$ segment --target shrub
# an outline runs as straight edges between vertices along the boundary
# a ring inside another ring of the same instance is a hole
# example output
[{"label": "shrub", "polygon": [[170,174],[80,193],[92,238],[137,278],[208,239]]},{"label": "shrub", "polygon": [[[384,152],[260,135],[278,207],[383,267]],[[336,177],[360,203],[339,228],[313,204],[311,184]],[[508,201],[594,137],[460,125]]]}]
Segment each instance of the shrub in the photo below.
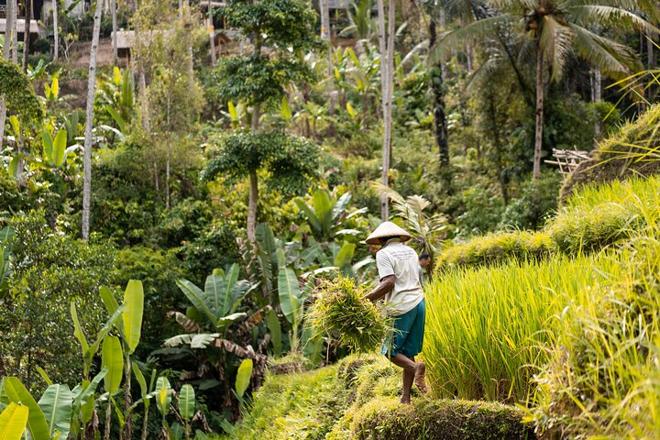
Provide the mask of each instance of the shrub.
[{"label": "shrub", "polygon": [[541,348],[553,342],[551,331],[553,327],[552,320],[569,302],[578,300],[583,297],[590,298],[592,286],[603,277],[603,273],[616,274],[618,266],[612,260],[593,256],[573,259],[558,257],[542,262],[523,262],[511,261],[503,265],[489,268],[457,270],[444,274],[442,279],[431,284],[426,293],[428,308],[424,356],[433,393],[439,397],[456,397],[464,399],[484,399],[511,402],[525,401],[533,388],[530,384],[531,378],[548,361],[547,352]]},{"label": "shrub", "polygon": [[352,428],[352,438],[359,440],[393,439],[402,440],[415,440],[424,438],[450,440],[503,440],[534,439],[533,429],[523,424],[521,411],[511,407],[496,403],[447,400],[435,401],[422,400],[415,402],[414,406],[400,404],[396,399],[375,399],[364,406],[354,417]]},{"label": "shrub", "polygon": [[522,186],[520,196],[512,200],[505,209],[502,215],[499,226],[500,229],[531,229],[535,230],[539,229],[543,226],[549,215],[557,210],[558,192],[561,182],[561,175],[555,171],[551,173],[545,173],[539,180],[526,181]]},{"label": "shrub", "polygon": [[597,187],[586,187],[569,199],[567,204],[558,214],[547,230],[559,250],[569,255],[574,255],[583,251],[596,251],[633,235],[647,224],[648,216],[657,217],[660,213],[660,178],[652,177],[646,180],[634,179],[624,182],[616,181],[610,184]]},{"label": "shrub", "polygon": [[323,280],[318,289],[317,299],[312,305],[308,313],[312,325],[321,335],[326,335],[357,352],[369,352],[381,343],[391,327],[384,315],[373,303],[365,298],[366,290],[357,286],[354,280],[340,276],[335,280]]},{"label": "shrub", "polygon": [[193,281],[201,283],[207,275],[217,268],[223,268],[230,264],[239,260],[240,256],[236,239],[236,233],[232,228],[223,222],[213,222],[207,229],[200,233],[199,237],[192,241],[184,243],[178,250],[179,257],[183,260],[183,265]]},{"label": "shrub", "polygon": [[547,233],[539,232],[516,231],[516,232],[492,234],[474,239],[466,243],[447,248],[436,259],[436,270],[440,273],[456,267],[470,267],[497,264],[511,259],[526,260],[540,260],[549,256],[553,249],[553,244]]},{"label": "shrub", "polygon": [[26,383],[38,386],[36,366],[44,368],[55,382],[74,383],[80,376],[80,348],[74,338],[69,309],[71,302],[75,302],[87,335],[96,334],[104,320],[105,312],[97,291],[101,285],[112,285],[113,265],[116,251],[111,246],[86,243],[54,232],[46,224],[43,211],[34,211],[25,216],[14,217],[10,223],[15,233],[12,246],[11,275],[8,281],[8,294],[0,299],[0,335],[0,355],[9,375],[17,375]]},{"label": "shrub", "polygon": [[579,188],[586,185],[602,184],[632,176],[650,176],[660,173],[660,163],[658,151],[660,144],[660,137],[658,133],[660,125],[660,104],[655,104],[636,120],[624,126],[614,135],[602,142],[592,154],[592,158],[580,164],[576,169],[566,180],[561,190],[560,200],[565,201]]},{"label": "shrub", "polygon": [[207,202],[190,198],[182,201],[171,209],[163,212],[161,215],[161,220],[157,230],[157,235],[161,246],[168,247],[176,247],[187,241],[193,241],[203,233],[208,227],[213,217],[210,206]]}]

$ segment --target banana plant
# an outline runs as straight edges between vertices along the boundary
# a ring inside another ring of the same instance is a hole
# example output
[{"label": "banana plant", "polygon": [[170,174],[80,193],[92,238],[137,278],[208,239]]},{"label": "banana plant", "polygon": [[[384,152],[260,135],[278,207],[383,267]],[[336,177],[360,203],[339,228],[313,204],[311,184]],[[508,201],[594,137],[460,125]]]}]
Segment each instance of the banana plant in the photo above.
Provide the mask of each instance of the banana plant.
[{"label": "banana plant", "polygon": [[67,154],[71,151],[67,147],[67,143],[68,137],[66,129],[61,129],[56,131],[54,137],[48,127],[44,127],[41,132],[43,152],[43,160],[48,165],[55,168],[59,168],[63,166],[66,161]]},{"label": "banana plant", "polygon": [[[132,420],[131,413],[133,409],[131,393],[131,377],[136,374],[132,368],[132,355],[140,343],[144,304],[144,294],[142,282],[138,280],[130,280],[127,285],[124,294],[121,307],[110,289],[104,287],[100,288],[100,295],[108,313],[113,316],[120,312],[121,319],[113,322],[114,328],[118,331],[121,341],[120,345],[123,353],[124,377],[124,411],[122,416],[125,422],[125,436],[130,439],[132,435]],[[119,362],[114,360],[115,369]],[[120,415],[119,410],[116,415]]]},{"label": "banana plant", "polygon": [[[161,426],[163,437],[172,440],[178,440],[184,438],[187,440],[191,439],[191,424],[196,413],[196,401],[194,388],[189,384],[184,384],[177,394],[166,377],[162,376],[157,379],[154,392],[152,393],[156,400],[156,405],[161,417]],[[176,422],[171,425],[167,422],[167,417],[172,413],[176,414],[178,420],[183,421],[183,426]],[[172,404],[175,396],[176,398],[176,407]]]},{"label": "banana plant", "polygon": [[187,313],[188,317],[201,323],[205,320],[219,332],[224,332],[230,323],[248,316],[247,313],[236,312],[243,298],[257,286],[247,280],[239,280],[240,267],[234,263],[226,273],[221,269],[215,269],[211,275],[207,277],[203,291],[193,283],[185,279],[177,280],[177,285],[192,304],[192,308]]},{"label": "banana plant", "polygon": [[[0,396],[2,396],[2,403],[9,405],[5,410],[13,405],[23,405],[27,410],[27,419],[21,431],[21,437],[26,431],[32,440],[48,440],[65,439],[70,435],[75,438],[86,425],[91,421],[96,403],[96,389],[107,373],[107,369],[103,369],[90,381],[84,381],[72,390],[66,385],[51,383],[37,402],[17,377],[6,377],[0,384]],[[11,433],[15,434],[21,424],[21,418],[13,421]],[[0,415],[0,433],[3,433],[3,419]],[[16,414],[8,413],[5,417],[16,417]],[[4,440],[6,437],[0,436]]]},{"label": "banana plant", "polygon": [[346,221],[354,217],[362,214],[366,212],[366,208],[355,210],[349,213],[347,209],[352,197],[350,192],[345,192],[339,197],[336,190],[332,191],[325,189],[318,189],[311,194],[308,198],[296,198],[295,202],[305,219],[310,228],[313,235],[317,240],[325,242],[334,240],[337,236],[352,235],[357,235],[361,232],[358,230],[344,228]]}]

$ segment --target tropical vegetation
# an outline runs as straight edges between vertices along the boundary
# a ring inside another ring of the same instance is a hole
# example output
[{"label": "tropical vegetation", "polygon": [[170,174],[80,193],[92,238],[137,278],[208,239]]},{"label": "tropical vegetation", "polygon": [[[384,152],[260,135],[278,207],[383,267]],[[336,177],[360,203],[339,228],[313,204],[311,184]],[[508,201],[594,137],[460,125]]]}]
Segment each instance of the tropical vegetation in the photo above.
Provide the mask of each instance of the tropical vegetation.
[{"label": "tropical vegetation", "polygon": [[[296,0],[30,2],[9,0],[0,5],[4,34],[0,35],[0,439],[272,439],[480,438],[657,438],[659,349],[658,261],[660,82],[658,63],[660,15],[656,2],[645,0],[308,1]],[[400,371],[376,352],[392,328],[380,309],[363,298],[376,281],[375,250],[363,241],[382,220],[394,221],[413,235],[409,245],[432,261],[423,276],[428,311],[423,354],[431,393],[414,393],[412,406],[399,406]]]}]

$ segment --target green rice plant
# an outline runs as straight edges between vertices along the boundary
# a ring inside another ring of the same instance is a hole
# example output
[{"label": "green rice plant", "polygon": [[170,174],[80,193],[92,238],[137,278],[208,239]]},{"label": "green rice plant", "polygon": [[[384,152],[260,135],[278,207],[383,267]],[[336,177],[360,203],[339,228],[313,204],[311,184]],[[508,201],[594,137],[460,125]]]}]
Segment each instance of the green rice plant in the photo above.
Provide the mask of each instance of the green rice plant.
[{"label": "green rice plant", "polygon": [[334,280],[323,280],[318,287],[316,300],[310,307],[308,314],[311,323],[318,333],[326,335],[355,352],[370,352],[382,342],[391,328],[390,321],[380,309],[366,298],[367,291],[365,287],[357,286],[354,280],[341,276]]},{"label": "green rice plant", "polygon": [[609,288],[603,289],[602,294],[568,308],[557,328],[557,339],[550,354],[550,362],[535,381],[538,385],[534,397],[534,406],[530,418],[536,422],[540,429],[550,436],[557,434],[565,438],[584,438],[597,435],[601,438],[654,439],[660,435],[660,239],[660,224],[652,218],[645,217],[650,226],[646,233],[637,236],[612,259],[621,266],[623,272]]},{"label": "green rice plant", "polygon": [[426,293],[427,315],[425,342],[423,353],[427,368],[427,373],[435,396],[496,400],[507,402],[525,402],[532,388],[531,379],[548,360],[549,354],[546,348],[552,344],[556,318],[569,303],[587,301],[598,293],[591,288],[603,278],[603,273],[618,274],[618,266],[614,261],[603,256],[582,256],[575,259],[560,256],[544,261],[510,262],[496,267],[450,271],[430,286]]},{"label": "green rice plant", "polygon": [[655,176],[647,179],[633,179],[622,182],[616,181],[609,184],[596,187],[585,187],[568,200],[567,204],[547,228],[548,233],[559,250],[567,255],[575,255],[581,252],[596,251],[625,239],[629,238],[655,221],[660,214],[660,179]]},{"label": "green rice plant", "polygon": [[490,234],[446,249],[437,257],[436,272],[441,273],[456,267],[468,267],[491,265],[515,258],[519,260],[540,260],[548,257],[553,252],[553,244],[549,236],[542,232],[517,231],[513,232]]}]

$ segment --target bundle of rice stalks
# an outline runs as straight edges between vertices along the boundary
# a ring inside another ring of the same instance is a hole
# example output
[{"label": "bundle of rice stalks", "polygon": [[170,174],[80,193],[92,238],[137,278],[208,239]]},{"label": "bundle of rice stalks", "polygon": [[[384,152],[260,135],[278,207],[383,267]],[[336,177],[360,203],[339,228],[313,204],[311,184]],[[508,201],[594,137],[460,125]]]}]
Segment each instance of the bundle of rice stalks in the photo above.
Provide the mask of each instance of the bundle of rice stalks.
[{"label": "bundle of rice stalks", "polygon": [[317,289],[317,298],[310,308],[308,316],[312,325],[319,334],[328,336],[355,352],[370,352],[384,340],[391,328],[391,323],[380,309],[365,297],[367,293],[365,288],[356,285],[351,278],[340,277],[334,280],[324,280]]}]

